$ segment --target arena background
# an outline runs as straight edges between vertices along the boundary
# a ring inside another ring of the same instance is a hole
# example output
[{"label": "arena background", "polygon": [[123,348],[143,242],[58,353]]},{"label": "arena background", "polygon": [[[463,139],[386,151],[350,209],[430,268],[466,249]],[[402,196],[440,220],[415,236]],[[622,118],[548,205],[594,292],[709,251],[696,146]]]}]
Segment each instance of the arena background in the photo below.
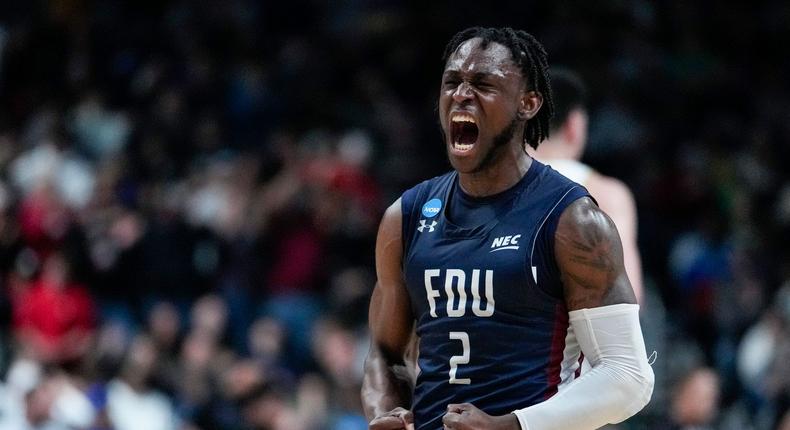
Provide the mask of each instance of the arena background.
[{"label": "arena background", "polygon": [[585,160],[604,173],[619,177],[634,190],[639,210],[639,239],[648,293],[643,319],[648,351],[657,350],[657,388],[651,405],[619,429],[790,429],[790,337],[790,71],[790,3],[701,1],[489,2],[307,1],[143,2],[58,0],[0,4],[0,376],[0,430],[34,429],[365,429],[358,396],[366,345],[366,309],[374,279],[372,251],[377,223],[384,208],[408,187],[448,169],[435,114],[442,51],[451,34],[470,25],[509,25],[532,32],[547,46],[552,64],[571,67],[583,75],[591,91],[591,134]]}]

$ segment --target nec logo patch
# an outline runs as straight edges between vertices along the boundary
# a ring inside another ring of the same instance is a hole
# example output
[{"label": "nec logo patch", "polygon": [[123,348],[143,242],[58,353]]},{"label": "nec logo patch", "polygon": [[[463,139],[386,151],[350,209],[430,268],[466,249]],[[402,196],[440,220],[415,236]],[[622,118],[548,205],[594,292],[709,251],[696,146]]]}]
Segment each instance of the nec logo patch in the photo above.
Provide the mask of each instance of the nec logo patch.
[{"label": "nec logo patch", "polygon": [[518,241],[522,235],[518,234],[516,235],[511,235],[499,237],[495,238],[492,243],[490,252],[505,250],[515,250],[519,249]]}]

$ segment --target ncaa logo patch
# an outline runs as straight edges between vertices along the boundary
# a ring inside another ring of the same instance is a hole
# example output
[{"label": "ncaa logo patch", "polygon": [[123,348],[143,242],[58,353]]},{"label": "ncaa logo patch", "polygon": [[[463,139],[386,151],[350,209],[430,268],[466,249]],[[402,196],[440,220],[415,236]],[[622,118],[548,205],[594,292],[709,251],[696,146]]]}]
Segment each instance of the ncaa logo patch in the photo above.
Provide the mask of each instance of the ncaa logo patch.
[{"label": "ncaa logo patch", "polygon": [[439,198],[434,198],[425,203],[422,208],[422,215],[427,218],[431,218],[437,216],[440,212],[442,208],[442,202]]}]

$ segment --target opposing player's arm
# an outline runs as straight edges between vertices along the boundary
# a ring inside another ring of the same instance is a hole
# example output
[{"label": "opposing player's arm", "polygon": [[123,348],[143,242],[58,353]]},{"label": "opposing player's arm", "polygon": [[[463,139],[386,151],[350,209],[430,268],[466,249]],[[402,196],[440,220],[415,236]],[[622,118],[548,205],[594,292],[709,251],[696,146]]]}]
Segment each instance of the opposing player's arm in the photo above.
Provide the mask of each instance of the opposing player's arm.
[{"label": "opposing player's arm", "polygon": [[362,400],[366,415],[370,421],[370,429],[403,429],[412,423],[411,414],[408,410],[410,404],[411,380],[404,361],[404,356],[412,334],[413,318],[408,296],[403,277],[401,266],[402,255],[401,204],[399,200],[387,209],[379,227],[376,246],[376,261],[377,283],[372,296],[369,311],[369,325],[371,337],[371,345],[365,364],[362,392]]},{"label": "opposing player's arm", "polygon": [[555,256],[564,286],[565,301],[569,312],[569,320],[583,353],[593,368],[546,401],[514,412],[523,430],[577,430],[596,429],[610,423],[621,422],[642,409],[650,400],[654,382],[654,375],[648,363],[639,321],[638,307],[624,267],[622,246],[614,224],[589,198],[582,198],[571,204],[561,215],[555,235]]},{"label": "opposing player's arm", "polygon": [[595,196],[601,209],[610,216],[618,231],[623,247],[624,266],[638,302],[643,305],[644,295],[641,259],[637,242],[637,211],[633,194],[625,184],[619,180],[601,175],[595,175],[590,180],[587,186],[591,194]]}]

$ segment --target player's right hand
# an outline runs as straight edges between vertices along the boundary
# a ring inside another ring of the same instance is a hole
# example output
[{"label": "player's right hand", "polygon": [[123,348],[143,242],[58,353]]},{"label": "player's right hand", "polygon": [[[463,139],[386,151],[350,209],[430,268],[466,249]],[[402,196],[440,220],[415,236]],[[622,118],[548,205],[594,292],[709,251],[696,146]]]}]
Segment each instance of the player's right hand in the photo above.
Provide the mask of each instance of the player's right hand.
[{"label": "player's right hand", "polygon": [[412,412],[401,407],[398,407],[373,419],[369,424],[369,430],[414,430],[413,417]]}]

